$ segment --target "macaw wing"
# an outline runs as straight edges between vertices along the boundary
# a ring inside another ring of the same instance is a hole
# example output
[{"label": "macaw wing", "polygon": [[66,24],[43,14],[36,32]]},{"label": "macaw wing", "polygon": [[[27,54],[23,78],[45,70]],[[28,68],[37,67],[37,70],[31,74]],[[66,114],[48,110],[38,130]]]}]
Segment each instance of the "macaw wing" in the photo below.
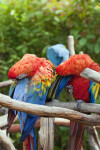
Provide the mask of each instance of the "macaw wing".
[{"label": "macaw wing", "polygon": [[90,84],[88,92],[90,93],[90,103],[95,103],[95,101],[97,97],[99,90],[99,84],[92,81],[90,81]]},{"label": "macaw wing", "polygon": [[17,83],[17,81],[13,81],[10,87],[9,94],[10,97],[12,97],[15,87]]},{"label": "macaw wing", "polygon": [[[13,98],[19,100],[19,101],[23,101],[29,103],[42,105],[45,103],[46,95],[47,97],[48,87],[46,87],[46,85],[41,82],[40,83],[36,83],[31,79],[33,78],[27,79],[29,78],[23,78],[25,79],[21,79],[16,86],[14,93]],[[21,140],[24,141],[28,135],[31,131],[35,124],[35,123],[39,116],[28,114],[27,114],[23,112],[18,112],[19,117],[20,121],[21,130],[22,134]],[[32,138],[33,137],[32,134],[34,133],[31,133]]]},{"label": "macaw wing", "polygon": [[[10,109],[8,111],[8,122],[7,135],[8,133],[10,128],[17,114],[15,113],[16,112]],[[13,98],[13,94],[17,83],[17,81],[14,81],[11,85],[10,87],[9,94],[10,97]]]},{"label": "macaw wing", "polygon": [[55,98],[58,99],[63,88],[65,88],[72,76],[70,75],[68,76],[64,76],[61,81],[58,87]]}]

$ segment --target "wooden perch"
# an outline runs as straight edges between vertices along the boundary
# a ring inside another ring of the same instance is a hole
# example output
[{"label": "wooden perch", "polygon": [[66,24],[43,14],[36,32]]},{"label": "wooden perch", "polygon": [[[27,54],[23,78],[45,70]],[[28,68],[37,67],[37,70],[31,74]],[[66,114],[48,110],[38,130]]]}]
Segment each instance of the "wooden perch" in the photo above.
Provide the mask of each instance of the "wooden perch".
[{"label": "wooden perch", "polygon": [[[0,128],[2,128],[8,125],[8,121],[7,120],[8,114],[1,116],[0,119]],[[18,117],[17,115],[14,121],[15,122],[18,118]]]},{"label": "wooden perch", "polygon": [[11,85],[13,81],[11,80],[6,80],[8,81],[0,82],[0,88],[10,86]]},{"label": "wooden perch", "polygon": [[[6,96],[2,94],[0,94],[0,104],[4,107],[6,107],[10,109],[19,111],[31,114],[33,114],[45,117],[55,117],[64,118],[78,122],[80,122],[84,124],[94,126],[92,125],[99,126],[100,124],[100,116],[88,115],[72,110],[65,108],[61,108],[53,106],[54,107],[43,106],[35,104],[31,104],[23,102],[22,102],[12,99],[8,96]],[[100,111],[100,105],[98,105],[99,109],[99,113]],[[87,103],[86,106],[88,105]]]},{"label": "wooden perch", "polygon": [[[13,124],[10,128],[9,133],[14,133],[21,132],[20,124]],[[40,117],[35,124],[35,128],[40,126]],[[5,129],[8,127],[4,128]]]},{"label": "wooden perch", "polygon": [[4,131],[0,130],[0,150],[16,150],[13,144],[12,143],[11,139],[10,138],[6,136],[6,131],[2,130]]},{"label": "wooden perch", "polygon": [[8,109],[0,106],[0,114],[4,114],[3,115],[8,113]]},{"label": "wooden perch", "polygon": [[88,137],[88,141],[90,146],[90,150],[100,150],[100,143],[98,134],[95,127],[86,126],[87,135]]},{"label": "wooden perch", "polygon": [[48,149],[49,150],[53,150],[54,148],[54,119],[52,118],[45,118],[41,117],[40,120],[40,126],[39,135],[38,150],[47,150]]},{"label": "wooden perch", "polygon": [[[57,126],[65,126],[69,127],[70,121],[71,120],[60,118],[54,118],[54,124]],[[9,132],[10,133],[14,133],[21,132],[20,125],[21,124],[13,124],[10,129]],[[40,126],[40,119],[38,119],[35,125],[35,129],[36,128]],[[4,129],[6,129],[5,127]]]},{"label": "wooden perch", "polygon": [[81,76],[88,79],[98,83],[100,84],[100,73],[88,68],[87,68],[83,70],[80,75]]},{"label": "wooden perch", "polygon": [[48,102],[45,104],[48,106],[53,106],[66,108],[78,111],[86,113],[98,113],[99,115],[100,111],[100,104],[85,103],[81,103],[80,106],[80,110],[77,109],[77,105],[76,102],[61,102],[57,100],[52,100],[54,101]]}]

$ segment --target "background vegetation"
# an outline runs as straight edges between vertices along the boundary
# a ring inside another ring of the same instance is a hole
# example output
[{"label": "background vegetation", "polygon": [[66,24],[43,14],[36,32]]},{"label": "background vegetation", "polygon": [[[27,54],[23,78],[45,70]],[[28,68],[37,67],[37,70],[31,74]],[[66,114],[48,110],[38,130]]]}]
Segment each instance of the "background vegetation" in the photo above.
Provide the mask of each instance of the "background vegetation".
[{"label": "background vegetation", "polygon": [[[99,56],[100,52],[100,18],[100,5],[99,1],[91,0],[33,0],[0,0],[0,81],[7,80],[7,73],[10,67],[17,61],[26,53],[35,53],[38,57],[45,56],[47,47],[54,44],[61,43],[67,45],[67,35],[74,35],[75,40],[75,44],[76,54],[80,51],[84,51],[84,53],[88,53],[92,58],[100,64],[100,60]],[[55,150],[62,150],[66,149],[66,144],[68,140],[68,129],[63,127],[58,127],[60,128],[56,128],[55,145]],[[19,141],[20,133],[14,134],[12,136],[18,149],[20,150],[19,145]],[[87,144],[87,140],[85,137],[85,141],[84,145],[85,149],[89,149]],[[0,92],[5,93],[3,94],[8,94],[8,90],[4,88]]]}]

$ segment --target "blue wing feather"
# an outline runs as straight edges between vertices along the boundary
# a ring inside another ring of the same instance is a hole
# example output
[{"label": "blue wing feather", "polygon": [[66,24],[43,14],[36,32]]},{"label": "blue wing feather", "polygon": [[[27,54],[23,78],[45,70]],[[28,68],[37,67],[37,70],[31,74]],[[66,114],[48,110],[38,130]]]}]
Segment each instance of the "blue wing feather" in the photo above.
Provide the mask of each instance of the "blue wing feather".
[{"label": "blue wing feather", "polygon": [[11,97],[14,90],[17,83],[17,81],[15,81],[11,84],[9,92],[9,96]]},{"label": "blue wing feather", "polygon": [[58,99],[63,88],[65,88],[65,87],[68,83],[72,76],[71,75],[69,76],[64,76],[61,81],[57,90],[55,98]]},{"label": "blue wing feather", "polygon": [[[35,104],[43,105],[45,102],[45,101],[47,94],[48,90],[47,89],[45,93],[44,94],[41,88],[42,84],[43,83],[37,84],[39,85],[34,84],[34,80],[33,82],[32,79],[25,78],[20,80],[18,80],[14,90],[13,98],[19,101],[22,101],[30,103]],[[21,132],[22,132],[21,141],[24,141],[27,137],[29,134],[33,137],[35,143],[35,137],[34,126],[36,122],[39,117],[39,116],[34,115],[30,114],[27,114],[23,112],[18,112],[19,120],[20,120]],[[36,146],[36,142],[35,144],[34,142],[34,146]]]}]

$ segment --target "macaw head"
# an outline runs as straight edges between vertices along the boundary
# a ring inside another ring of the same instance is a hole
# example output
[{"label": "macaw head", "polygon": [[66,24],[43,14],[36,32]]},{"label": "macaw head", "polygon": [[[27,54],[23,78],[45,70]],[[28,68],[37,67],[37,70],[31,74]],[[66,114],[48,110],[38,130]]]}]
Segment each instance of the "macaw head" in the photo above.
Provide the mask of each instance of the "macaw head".
[{"label": "macaw head", "polygon": [[31,77],[36,71],[39,65],[40,61],[40,60],[36,55],[32,54],[25,54],[20,61],[19,61],[11,67],[8,73],[8,77],[12,79],[21,78],[21,76],[26,76]]},{"label": "macaw head", "polygon": [[54,45],[48,48],[47,53],[47,57],[56,67],[63,62],[69,58],[69,52],[63,44],[58,44]]},{"label": "macaw head", "polygon": [[80,75],[80,74],[85,68],[89,68],[94,62],[89,55],[85,54],[78,54],[71,56],[68,60],[59,65],[56,69],[56,71],[59,75],[63,76],[72,75]]}]

